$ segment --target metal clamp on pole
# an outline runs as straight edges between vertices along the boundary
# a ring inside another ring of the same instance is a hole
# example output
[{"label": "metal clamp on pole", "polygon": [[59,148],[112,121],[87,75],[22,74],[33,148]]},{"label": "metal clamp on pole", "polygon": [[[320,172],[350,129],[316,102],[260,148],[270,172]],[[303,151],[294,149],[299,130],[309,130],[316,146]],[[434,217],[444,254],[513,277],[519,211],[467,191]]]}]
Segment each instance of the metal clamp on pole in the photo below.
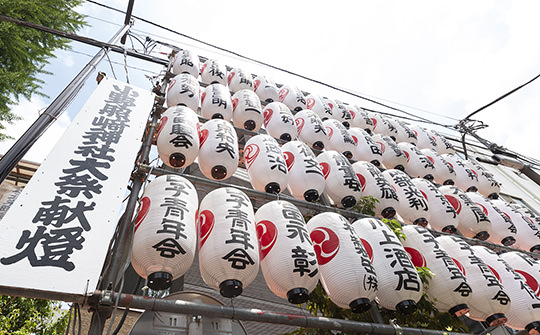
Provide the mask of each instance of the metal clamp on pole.
[{"label": "metal clamp on pole", "polygon": [[403,335],[403,329],[396,323],[396,319],[391,319],[390,322],[390,324],[394,327],[396,335]]}]

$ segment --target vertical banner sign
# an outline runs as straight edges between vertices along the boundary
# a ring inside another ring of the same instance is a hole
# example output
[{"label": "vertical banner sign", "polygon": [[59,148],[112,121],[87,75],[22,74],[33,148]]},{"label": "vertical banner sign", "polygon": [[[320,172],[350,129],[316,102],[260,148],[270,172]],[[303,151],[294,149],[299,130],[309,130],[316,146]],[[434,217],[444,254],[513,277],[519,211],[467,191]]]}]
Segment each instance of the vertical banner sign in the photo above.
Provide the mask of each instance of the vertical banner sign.
[{"label": "vertical banner sign", "polygon": [[7,213],[0,223],[0,286],[16,287],[73,294],[84,294],[95,290],[110,240],[114,231],[146,123],[154,101],[153,93],[106,77],[99,85]]}]

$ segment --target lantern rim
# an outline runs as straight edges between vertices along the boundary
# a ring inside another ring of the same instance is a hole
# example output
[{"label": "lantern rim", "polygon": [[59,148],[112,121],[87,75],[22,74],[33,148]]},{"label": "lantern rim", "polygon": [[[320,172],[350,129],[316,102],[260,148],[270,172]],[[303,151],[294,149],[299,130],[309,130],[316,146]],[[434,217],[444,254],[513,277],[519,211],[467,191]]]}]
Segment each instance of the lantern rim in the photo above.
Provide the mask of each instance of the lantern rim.
[{"label": "lantern rim", "polygon": [[507,236],[501,240],[501,243],[505,246],[509,246],[513,245],[516,241],[514,237],[512,236]]},{"label": "lantern rim", "polygon": [[496,327],[502,325],[507,322],[507,318],[504,313],[495,313],[486,318],[486,322],[488,323],[490,327]]},{"label": "lantern rim", "polygon": [[526,331],[530,334],[532,335],[535,334],[540,334],[540,321],[533,321],[525,326]]},{"label": "lantern rim", "polygon": [[372,305],[370,300],[366,298],[358,298],[349,303],[350,310],[354,313],[362,313],[369,310],[370,309]]},{"label": "lantern rim", "polygon": [[392,207],[385,207],[381,212],[381,216],[382,214],[383,218],[390,218],[395,216],[396,214],[396,210]]},{"label": "lantern rim", "polygon": [[407,300],[402,301],[396,305],[396,310],[401,313],[406,314],[410,314],[417,310],[417,305],[415,301],[409,299]]},{"label": "lantern rim", "polygon": [[148,285],[148,287],[152,289],[153,290],[161,290],[168,289],[172,284],[173,278],[172,274],[162,271],[158,271],[160,272],[155,272],[151,274],[147,277]]},{"label": "lantern rim", "polygon": [[490,235],[487,231],[482,231],[478,233],[473,237],[477,239],[484,241],[488,239]]},{"label": "lantern rim", "polygon": [[305,191],[303,197],[304,195],[304,199],[309,202],[313,202],[319,199],[319,194],[317,190],[313,189],[308,189],[310,190]]},{"label": "lantern rim", "polygon": [[234,279],[229,279],[220,283],[219,287],[220,289],[220,294],[225,297],[228,298],[233,298],[239,296],[243,291],[243,284],[241,281]]},{"label": "lantern rim", "polygon": [[295,304],[301,304],[307,302],[309,297],[309,291],[305,288],[293,288],[287,292],[287,298],[290,303]]},{"label": "lantern rim", "polygon": [[470,309],[467,304],[459,304],[449,309],[449,313],[456,316],[457,317],[463,316],[464,315],[470,311]]},{"label": "lantern rim", "polygon": [[449,225],[445,226],[442,230],[442,232],[453,234],[455,234],[457,232],[457,228],[453,225]]}]

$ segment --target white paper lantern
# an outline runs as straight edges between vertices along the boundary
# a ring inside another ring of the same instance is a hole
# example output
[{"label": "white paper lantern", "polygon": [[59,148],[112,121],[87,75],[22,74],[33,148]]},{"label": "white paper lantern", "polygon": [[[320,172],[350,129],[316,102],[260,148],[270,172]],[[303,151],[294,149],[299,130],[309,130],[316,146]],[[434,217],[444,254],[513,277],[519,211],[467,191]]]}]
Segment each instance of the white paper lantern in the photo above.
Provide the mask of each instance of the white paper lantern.
[{"label": "white paper lantern", "polygon": [[438,147],[437,146],[437,141],[435,137],[424,128],[416,124],[411,124],[409,127],[412,132],[416,135],[417,139],[417,146],[421,149],[432,149],[436,151],[437,151]]},{"label": "white paper lantern", "polygon": [[254,90],[253,78],[252,74],[245,70],[241,68],[234,68],[229,72],[227,80],[229,88],[233,93],[238,91],[244,89]]},{"label": "white paper lantern", "polygon": [[455,154],[455,150],[453,146],[448,139],[444,136],[443,136],[436,131],[432,129],[431,129],[427,132],[429,133],[435,137],[437,145],[436,146],[436,151],[440,154]]},{"label": "white paper lantern", "polygon": [[328,141],[328,135],[320,117],[311,110],[305,109],[295,114],[294,118],[298,134],[298,139],[307,144],[308,146],[318,150],[323,150],[325,146]]},{"label": "white paper lantern", "polygon": [[368,116],[370,117],[373,122],[374,126],[373,133],[376,134],[386,135],[390,137],[394,141],[396,141],[397,131],[396,127],[393,124],[390,119],[387,118],[378,113],[372,112],[368,112]]},{"label": "white paper lantern", "polygon": [[462,190],[466,192],[473,191],[477,191],[479,186],[478,173],[473,169],[466,165],[464,161],[456,155],[443,154],[442,156],[453,168],[456,173],[455,185]]},{"label": "white paper lantern", "polygon": [[201,95],[201,114],[204,118],[211,119],[222,119],[227,121],[231,120],[233,112],[233,106],[230,93],[226,87],[220,84],[211,84],[206,87]]},{"label": "white paper lantern", "polygon": [[540,299],[531,288],[527,285],[525,280],[504,260],[493,251],[483,246],[471,246],[475,254],[485,262],[496,276],[503,286],[511,301],[509,310],[505,313],[508,319],[506,325],[517,330],[527,330],[527,332],[537,334],[540,330]]},{"label": "white paper lantern", "polygon": [[349,221],[339,214],[330,212],[316,214],[308,221],[307,226],[317,258],[319,266],[321,284],[331,300],[341,308],[350,309],[355,313],[359,313],[369,310],[372,300],[376,298],[378,283],[377,274],[361,241]]},{"label": "white paper lantern", "polygon": [[200,96],[200,89],[199,82],[192,75],[185,73],[181,73],[171,79],[168,86],[166,99],[168,108],[177,105],[186,106],[195,111],[198,111]]},{"label": "white paper lantern", "polygon": [[343,124],[343,126],[347,129],[349,129],[351,125],[352,121],[352,116],[350,112],[348,107],[345,104],[338,100],[335,100],[335,107],[336,107],[333,111],[333,118]]},{"label": "white paper lantern", "polygon": [[502,244],[506,246],[510,246],[514,244],[516,240],[515,237],[517,230],[511,219],[506,215],[487,198],[479,193],[473,192],[466,192],[467,196],[480,207],[487,216],[491,223],[490,238],[489,236],[488,241],[498,244]]},{"label": "white paper lantern", "polygon": [[258,75],[254,80],[254,90],[257,96],[263,101],[270,103],[270,102],[279,101],[279,89],[273,79],[270,78],[263,75]]},{"label": "white paper lantern", "polygon": [[185,178],[175,175],[163,175],[154,179],[144,190],[136,219],[131,254],[131,263],[136,272],[142,277],[148,280],[148,286],[154,290],[162,290],[171,286],[173,280],[182,276],[190,267],[193,261],[196,250],[197,231],[195,222],[198,203],[198,197],[195,187]]},{"label": "white paper lantern", "polygon": [[328,104],[321,96],[314,94],[309,94],[306,99],[306,108],[312,111],[320,117],[322,121],[332,117],[332,108]]},{"label": "white paper lantern", "polygon": [[413,184],[417,187],[427,200],[429,205],[431,214],[430,216],[429,225],[436,230],[449,233],[455,233],[459,228],[459,220],[458,215],[451,203],[448,200],[439,190],[434,184],[427,180],[422,178],[413,178],[412,180]]},{"label": "white paper lantern", "polygon": [[334,150],[342,153],[346,158],[351,159],[353,158],[353,154],[356,150],[356,144],[354,140],[342,123],[337,120],[333,119],[328,119],[322,122],[328,135],[328,141],[326,147],[329,150]]},{"label": "white paper lantern", "polygon": [[356,149],[353,153],[353,159],[357,161],[365,161],[369,162],[378,167],[382,165],[383,158],[381,148],[372,138],[366,131],[360,128],[356,127],[352,127],[347,130],[352,137],[356,144]]},{"label": "white paper lantern", "polygon": [[502,199],[494,199],[490,201],[505,215],[509,217],[514,224],[516,229],[517,229],[515,237],[516,241],[514,247],[527,251],[536,252],[540,252],[540,231],[538,226],[534,222],[512,207]]},{"label": "white paper lantern", "polygon": [[219,119],[208,120],[201,128],[200,135],[200,146],[198,159],[200,171],[208,178],[215,180],[225,180],[232,176],[237,169],[239,160],[238,141],[236,133],[233,126],[227,121]]},{"label": "white paper lantern", "polygon": [[540,261],[526,254],[520,252],[514,251],[503,253],[499,256],[508,263],[519,274],[520,274],[527,284],[538,297],[540,297]]},{"label": "white paper lantern", "polygon": [[377,167],[369,162],[361,161],[356,161],[352,166],[359,180],[362,187],[362,191],[363,195],[371,196],[378,200],[374,205],[375,215],[385,218],[390,218],[396,215],[396,211],[399,207],[399,199],[395,189],[392,186],[385,178]]},{"label": "white paper lantern", "polygon": [[296,139],[298,135],[293,115],[288,107],[284,104],[280,102],[272,102],[265,107],[263,111],[264,119],[264,126],[268,134],[273,137],[288,141]]},{"label": "white paper lantern", "polygon": [[352,166],[345,156],[338,152],[333,150],[328,150],[318,155],[317,159],[322,169],[325,179],[326,184],[324,194],[326,198],[339,207],[346,208],[354,206],[360,199],[362,195],[361,185],[355,172]]},{"label": "white paper lantern", "polygon": [[328,106],[331,109],[332,113],[332,115],[328,117],[334,119],[340,118],[338,114],[339,112],[336,101],[330,98],[323,96],[321,98]]},{"label": "white paper lantern", "polygon": [[399,207],[396,209],[399,215],[409,224],[424,226],[427,226],[431,216],[431,212],[427,200],[416,186],[412,182],[411,178],[407,174],[402,171],[394,169],[389,169],[382,172],[382,174],[385,178],[395,189],[399,200]]},{"label": "white paper lantern", "polygon": [[286,163],[280,147],[274,138],[268,135],[261,135],[255,136],[248,140],[244,149],[244,160],[250,181],[254,189],[262,192],[273,193],[281,193],[287,186],[288,176]]},{"label": "white paper lantern", "polygon": [[227,70],[225,65],[218,60],[214,59],[209,59],[201,66],[201,81],[206,84],[220,84],[226,86],[228,85],[227,80]]},{"label": "white paper lantern", "polygon": [[241,191],[231,187],[216,188],[206,195],[200,203],[198,219],[199,265],[202,278],[209,287],[219,290],[222,296],[229,298],[238,296],[256,277],[259,269],[259,248],[255,225],[254,212],[250,199]]},{"label": "white paper lantern", "polygon": [[373,122],[369,116],[367,111],[366,111],[362,108],[358,106],[355,106],[357,112],[353,117],[352,127],[358,127],[364,129],[368,134],[372,135],[373,133],[374,126]]},{"label": "white paper lantern", "polygon": [[407,164],[404,171],[412,177],[424,178],[431,181],[434,179],[435,169],[434,165],[428,157],[422,154],[418,148],[414,145],[408,142],[401,142],[397,145],[404,153],[407,158]]},{"label": "white paper lantern", "polygon": [[483,171],[479,171],[478,179],[479,178],[478,192],[483,195],[491,199],[495,199],[498,198],[501,188],[501,184],[494,177],[494,176],[487,172]]},{"label": "white paper lantern", "polygon": [[280,88],[279,93],[279,101],[285,104],[291,111],[295,113],[307,108],[306,101],[305,97],[300,89],[295,86],[285,85]]},{"label": "white paper lantern", "polygon": [[420,300],[423,290],[423,286],[419,276],[407,253],[397,237],[389,227],[381,221],[376,219],[366,218],[354,221],[352,225],[357,233],[370,257],[378,277],[378,286],[377,301],[382,307],[392,310],[396,310],[402,313],[413,313],[416,309],[416,303]]},{"label": "white paper lantern", "polygon": [[244,89],[237,92],[232,96],[233,110],[233,114],[232,118],[235,126],[256,132],[262,127],[264,119],[262,111],[263,110],[259,99],[253,91]]},{"label": "white paper lantern", "polygon": [[316,286],[319,279],[319,270],[315,252],[301,212],[291,203],[284,201],[271,201],[260,207],[255,213],[256,227],[260,250],[260,263],[262,272],[268,287],[275,295],[288,300],[291,304],[300,304],[306,302],[309,294]]},{"label": "white paper lantern", "polygon": [[172,62],[172,67],[171,72],[174,74],[187,73],[191,75],[196,78],[199,76],[199,68],[200,64],[198,55],[193,52],[189,50],[179,50],[174,56]]},{"label": "white paper lantern", "polygon": [[441,236],[436,239],[452,258],[461,264],[467,281],[473,292],[468,304],[470,308],[469,317],[477,321],[486,321],[489,326],[499,326],[503,324],[507,321],[506,313],[508,312],[511,303],[510,298],[495,275],[485,263],[478,257],[467,243],[457,236]]},{"label": "white paper lantern", "polygon": [[451,164],[449,163],[440,155],[433,149],[422,149],[420,150],[433,164],[435,169],[434,176],[434,182],[443,185],[454,185],[456,178],[456,173]]},{"label": "white paper lantern", "polygon": [[385,168],[390,169],[397,169],[405,172],[405,167],[407,164],[407,158],[403,152],[398,146],[396,142],[389,137],[385,135],[378,134],[375,134],[371,136],[374,142],[378,144],[381,150],[382,154],[382,162]]},{"label": "white paper lantern", "polygon": [[318,200],[325,188],[325,179],[321,168],[315,156],[309,147],[305,143],[298,141],[291,141],[286,143],[281,147],[288,169],[288,189],[292,196],[297,199],[312,202]]},{"label": "white paper lantern", "polygon": [[414,265],[418,267],[427,267],[435,275],[427,278],[429,284],[425,286],[426,293],[429,299],[440,312],[447,312],[458,317],[464,315],[469,311],[468,302],[472,294],[472,290],[462,272],[446,251],[426,228],[418,226],[404,226],[402,230],[406,237],[400,241],[409,255]]},{"label": "white paper lantern", "polygon": [[526,218],[535,223],[539,228],[540,226],[540,217],[539,215],[534,213],[531,209],[525,206],[518,203],[513,203],[509,205],[523,215],[522,216]]},{"label": "white paper lantern", "polygon": [[466,237],[484,240],[488,239],[490,235],[491,223],[489,219],[480,206],[470,199],[465,192],[454,186],[448,185],[439,187],[439,190],[447,199],[457,212],[459,221],[459,230],[462,235]]},{"label": "white paper lantern", "polygon": [[397,131],[396,138],[396,142],[405,142],[413,144],[416,146],[418,142],[418,140],[415,133],[411,130],[407,124],[400,120],[396,119],[392,119],[392,122],[395,127]]},{"label": "white paper lantern", "polygon": [[167,165],[174,168],[179,168],[186,167],[193,163],[198,154],[200,145],[198,132],[199,128],[198,117],[194,111],[187,107],[183,106],[174,106],[169,108],[162,114],[156,137],[156,142],[159,156],[162,161]]}]

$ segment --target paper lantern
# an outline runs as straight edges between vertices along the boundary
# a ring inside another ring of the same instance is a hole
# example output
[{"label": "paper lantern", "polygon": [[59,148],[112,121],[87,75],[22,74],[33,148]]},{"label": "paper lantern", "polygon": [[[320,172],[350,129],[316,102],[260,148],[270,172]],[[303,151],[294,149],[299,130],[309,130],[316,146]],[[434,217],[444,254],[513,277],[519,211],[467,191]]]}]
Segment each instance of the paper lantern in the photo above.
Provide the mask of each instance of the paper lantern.
[{"label": "paper lantern", "polygon": [[332,112],[332,115],[328,117],[334,119],[340,118],[338,114],[339,112],[336,101],[330,98],[324,96],[320,98],[328,105]]},{"label": "paper lantern", "polygon": [[516,242],[514,247],[524,250],[534,252],[540,252],[540,232],[538,226],[531,220],[512,207],[502,199],[492,199],[491,201],[494,206],[499,208],[499,209],[504,215],[508,216],[515,226],[517,230],[515,236]]},{"label": "paper lantern", "polygon": [[528,255],[521,252],[513,251],[500,254],[500,257],[508,263],[526,282],[528,286],[532,289],[536,296],[540,297],[540,261]]},{"label": "paper lantern", "polygon": [[352,127],[358,127],[364,129],[368,134],[372,135],[373,133],[374,126],[373,122],[369,116],[367,111],[366,111],[362,108],[358,106],[354,106],[356,107],[357,114],[351,116],[353,116]]},{"label": "paper lantern", "polygon": [[501,184],[495,179],[494,175],[483,166],[474,159],[462,159],[463,163],[469,168],[473,170],[477,173],[478,177],[478,192],[488,198],[493,199],[498,198],[501,186]]},{"label": "paper lantern", "polygon": [[233,112],[233,106],[230,94],[227,87],[220,84],[211,84],[206,87],[201,95],[201,114],[204,118],[211,119],[219,118],[227,121],[231,120]]},{"label": "paper lantern", "polygon": [[186,106],[195,111],[197,111],[199,106],[200,89],[199,82],[192,75],[185,73],[181,73],[171,79],[168,86],[166,100],[168,108],[177,105]]},{"label": "paper lantern", "polygon": [[228,298],[236,297],[256,278],[259,268],[259,253],[258,238],[256,232],[254,212],[250,199],[241,191],[231,187],[216,188],[206,195],[202,200],[199,208],[198,223],[199,265],[202,278],[209,287],[220,291],[221,295]]},{"label": "paper lantern", "polygon": [[451,164],[446,161],[442,156],[432,149],[422,149],[420,150],[433,164],[435,169],[434,174],[434,182],[443,185],[455,185],[456,173]]},{"label": "paper lantern", "polygon": [[323,122],[323,126],[324,125],[328,135],[328,141],[325,147],[329,150],[334,150],[342,153],[346,158],[351,159],[353,158],[353,154],[356,150],[356,144],[354,140],[342,123],[337,120],[333,119],[328,119]]},{"label": "paper lantern", "polygon": [[402,313],[413,313],[417,308],[416,304],[421,298],[423,290],[423,285],[413,264],[407,253],[397,237],[387,225],[378,219],[366,218],[354,221],[352,225],[359,237],[369,255],[378,277],[378,291],[376,300],[383,307],[390,310],[396,310]]},{"label": "paper lantern", "polygon": [[306,105],[308,109],[312,111],[320,117],[322,121],[332,117],[332,108],[328,104],[323,98],[319,96],[314,94],[309,94],[306,99]]},{"label": "paper lantern", "polygon": [[527,218],[531,221],[535,223],[539,228],[540,226],[540,217],[539,215],[534,213],[531,209],[525,206],[518,203],[513,203],[508,205],[511,205],[509,206],[521,213],[523,217]]},{"label": "paper lantern", "polygon": [[357,176],[352,166],[345,156],[338,152],[333,150],[328,150],[318,155],[317,159],[322,169],[325,179],[325,190],[324,194],[325,198],[338,206],[347,208],[355,205],[362,195],[362,188]]},{"label": "paper lantern", "polygon": [[270,78],[263,75],[258,75],[254,80],[254,90],[257,96],[263,101],[270,103],[270,102],[279,101],[279,89],[273,79]]},{"label": "paper lantern", "polygon": [[208,120],[201,128],[200,135],[200,146],[198,160],[200,170],[206,177],[215,180],[225,180],[232,176],[237,169],[239,160],[238,141],[236,133],[233,126],[227,121],[219,119]]},{"label": "paper lantern", "polygon": [[291,304],[300,304],[306,302],[309,294],[316,286],[319,279],[319,270],[316,255],[302,214],[295,206],[288,202],[279,200],[269,202],[259,208],[255,214],[256,228],[259,244],[261,269],[268,287],[275,295],[288,300]]},{"label": "paper lantern", "polygon": [[446,251],[426,228],[418,226],[404,226],[402,230],[406,238],[401,240],[401,242],[416,267],[428,267],[434,275],[430,278],[427,278],[428,283],[425,287],[426,293],[428,298],[439,311],[443,312],[447,312],[458,317],[464,315],[469,311],[468,302],[473,292],[462,272]]},{"label": "paper lantern", "polygon": [[179,50],[174,56],[172,62],[172,67],[171,72],[174,74],[187,73],[191,75],[196,78],[199,76],[199,66],[200,64],[198,55],[193,52],[189,50]]},{"label": "paper lantern", "polygon": [[244,89],[237,92],[232,96],[233,112],[232,119],[235,126],[256,132],[262,127],[264,119],[262,111],[262,107],[260,101],[255,93],[250,90]]},{"label": "paper lantern", "polygon": [[461,264],[463,273],[467,279],[467,281],[473,292],[468,303],[470,308],[469,317],[477,321],[486,321],[488,325],[493,327],[503,325],[507,320],[505,313],[509,310],[511,302],[510,298],[495,275],[487,265],[476,255],[471,247],[467,243],[457,236],[442,236],[435,238],[439,243],[454,260],[457,264]]},{"label": "paper lantern", "polygon": [[510,309],[505,313],[508,319],[506,325],[517,330],[527,330],[528,333],[538,334],[540,330],[540,299],[521,276],[504,260],[493,251],[483,246],[472,246],[474,253],[486,263],[504,287],[504,290],[508,295],[511,300]]},{"label": "paper lantern", "polygon": [[288,189],[292,196],[298,199],[312,202],[318,200],[325,188],[325,179],[321,168],[315,156],[309,147],[305,143],[298,141],[291,141],[286,143],[281,147],[288,169]]},{"label": "paper lantern", "polygon": [[502,244],[506,246],[510,246],[516,242],[515,237],[517,230],[511,219],[506,215],[487,198],[479,193],[473,192],[466,192],[467,196],[480,207],[487,216],[491,223],[490,235],[488,241],[498,244]]},{"label": "paper lantern", "polygon": [[373,141],[379,145],[382,153],[382,162],[385,168],[390,169],[397,169],[405,172],[405,167],[407,164],[407,158],[403,152],[391,138],[385,135],[375,134],[372,137]]},{"label": "paper lantern", "polygon": [[301,90],[295,86],[285,85],[280,88],[279,93],[279,101],[285,104],[291,111],[295,113],[307,108],[306,100]]},{"label": "paper lantern", "polygon": [[402,171],[394,169],[389,169],[382,172],[382,174],[385,178],[395,189],[399,200],[399,207],[396,209],[399,215],[409,224],[427,226],[431,216],[431,212],[427,200],[416,186],[412,182],[411,178],[407,174]]},{"label": "paper lantern", "polygon": [[437,151],[437,139],[430,133],[424,128],[416,124],[411,124],[409,127],[412,132],[416,135],[417,139],[417,144],[418,148],[423,149],[432,149],[436,151]]},{"label": "paper lantern", "polygon": [[253,78],[252,74],[241,68],[233,68],[229,73],[227,79],[228,84],[229,88],[233,93],[238,91],[244,89],[254,90],[253,82]]},{"label": "paper lantern", "polygon": [[479,186],[478,173],[466,165],[463,160],[456,155],[443,154],[442,156],[453,168],[456,173],[455,185],[462,190],[467,192],[472,191],[477,191]]},{"label": "paper lantern", "polygon": [[328,141],[328,135],[320,117],[311,110],[305,109],[295,114],[294,118],[298,134],[298,139],[307,144],[308,146],[318,150],[323,150],[325,146]]},{"label": "paper lantern", "polygon": [[246,144],[244,150],[244,160],[249,179],[254,189],[262,192],[273,193],[281,193],[287,186],[288,179],[287,166],[283,155],[281,149],[275,139],[268,135],[261,134],[250,138]]},{"label": "paper lantern", "polygon": [[369,162],[361,161],[356,161],[352,166],[361,184],[363,195],[370,196],[378,200],[374,205],[375,215],[385,218],[390,218],[396,215],[396,210],[399,206],[399,199],[395,189],[392,186],[385,178],[377,167]]},{"label": "paper lantern", "polygon": [[449,233],[455,233],[458,228],[459,230],[459,220],[457,212],[448,200],[439,190],[434,184],[427,180],[422,178],[412,178],[413,183],[427,200],[431,213],[429,221],[429,225],[436,230]]},{"label": "paper lantern", "polygon": [[218,60],[214,59],[209,59],[201,66],[201,81],[206,84],[220,84],[226,86],[228,85],[227,80],[227,70],[225,65]]},{"label": "paper lantern", "polygon": [[444,136],[443,136],[436,131],[432,129],[428,130],[428,131],[436,140],[436,148],[435,150],[440,154],[455,154],[455,150],[453,146],[448,139]]},{"label": "paper lantern", "polygon": [[377,274],[361,241],[349,221],[339,214],[330,212],[316,214],[308,221],[307,226],[318,261],[321,283],[329,298],[339,307],[351,310],[356,313],[360,313],[370,309],[372,300],[376,298],[378,283]]},{"label": "paper lantern", "polygon": [[383,159],[381,148],[372,138],[366,131],[360,128],[356,127],[352,127],[347,130],[352,137],[356,144],[356,149],[353,153],[353,159],[359,161],[365,161],[369,162],[378,167],[380,167],[382,163]]},{"label": "paper lantern", "polygon": [[395,127],[397,131],[396,138],[396,142],[405,142],[413,144],[416,146],[418,141],[418,140],[415,133],[411,130],[407,124],[400,120],[396,119],[392,119],[391,121]]},{"label": "paper lantern", "polygon": [[198,205],[198,197],[195,187],[185,178],[175,175],[161,175],[148,184],[143,193],[135,222],[134,233],[131,254],[131,263],[136,272],[142,277],[146,279],[150,288],[154,290],[162,290],[170,287],[173,280],[185,274],[192,264],[196,250],[197,235],[195,222]]},{"label": "paper lantern", "polygon": [[407,164],[404,171],[412,177],[424,178],[431,181],[434,179],[435,168],[432,161],[426,156],[422,154],[418,148],[414,145],[408,142],[401,142],[397,145],[404,153],[407,158]]},{"label": "paper lantern", "polygon": [[350,112],[348,107],[345,104],[338,100],[335,100],[335,107],[336,107],[333,111],[333,116],[332,118],[342,123],[345,128],[349,129],[352,122],[352,116]]},{"label": "paper lantern", "polygon": [[491,229],[491,222],[480,206],[470,199],[465,192],[454,186],[448,185],[439,187],[439,190],[447,199],[457,212],[459,221],[459,232],[466,237],[484,240],[488,239],[490,235],[489,233]]},{"label": "paper lantern", "polygon": [[283,140],[288,141],[296,139],[298,134],[293,115],[287,106],[280,102],[272,102],[265,107],[263,111],[264,119],[264,127],[269,135]]},{"label": "paper lantern", "polygon": [[396,127],[393,124],[390,119],[386,118],[378,113],[372,112],[368,112],[368,116],[370,117],[373,122],[374,126],[373,133],[378,134],[385,135],[389,136],[392,140],[396,141],[397,131]]},{"label": "paper lantern", "polygon": [[162,114],[156,137],[156,142],[159,156],[162,161],[167,165],[174,168],[179,168],[186,167],[193,163],[198,154],[200,145],[198,132],[199,128],[198,117],[194,111],[187,107],[183,106],[174,106],[169,108]]}]

